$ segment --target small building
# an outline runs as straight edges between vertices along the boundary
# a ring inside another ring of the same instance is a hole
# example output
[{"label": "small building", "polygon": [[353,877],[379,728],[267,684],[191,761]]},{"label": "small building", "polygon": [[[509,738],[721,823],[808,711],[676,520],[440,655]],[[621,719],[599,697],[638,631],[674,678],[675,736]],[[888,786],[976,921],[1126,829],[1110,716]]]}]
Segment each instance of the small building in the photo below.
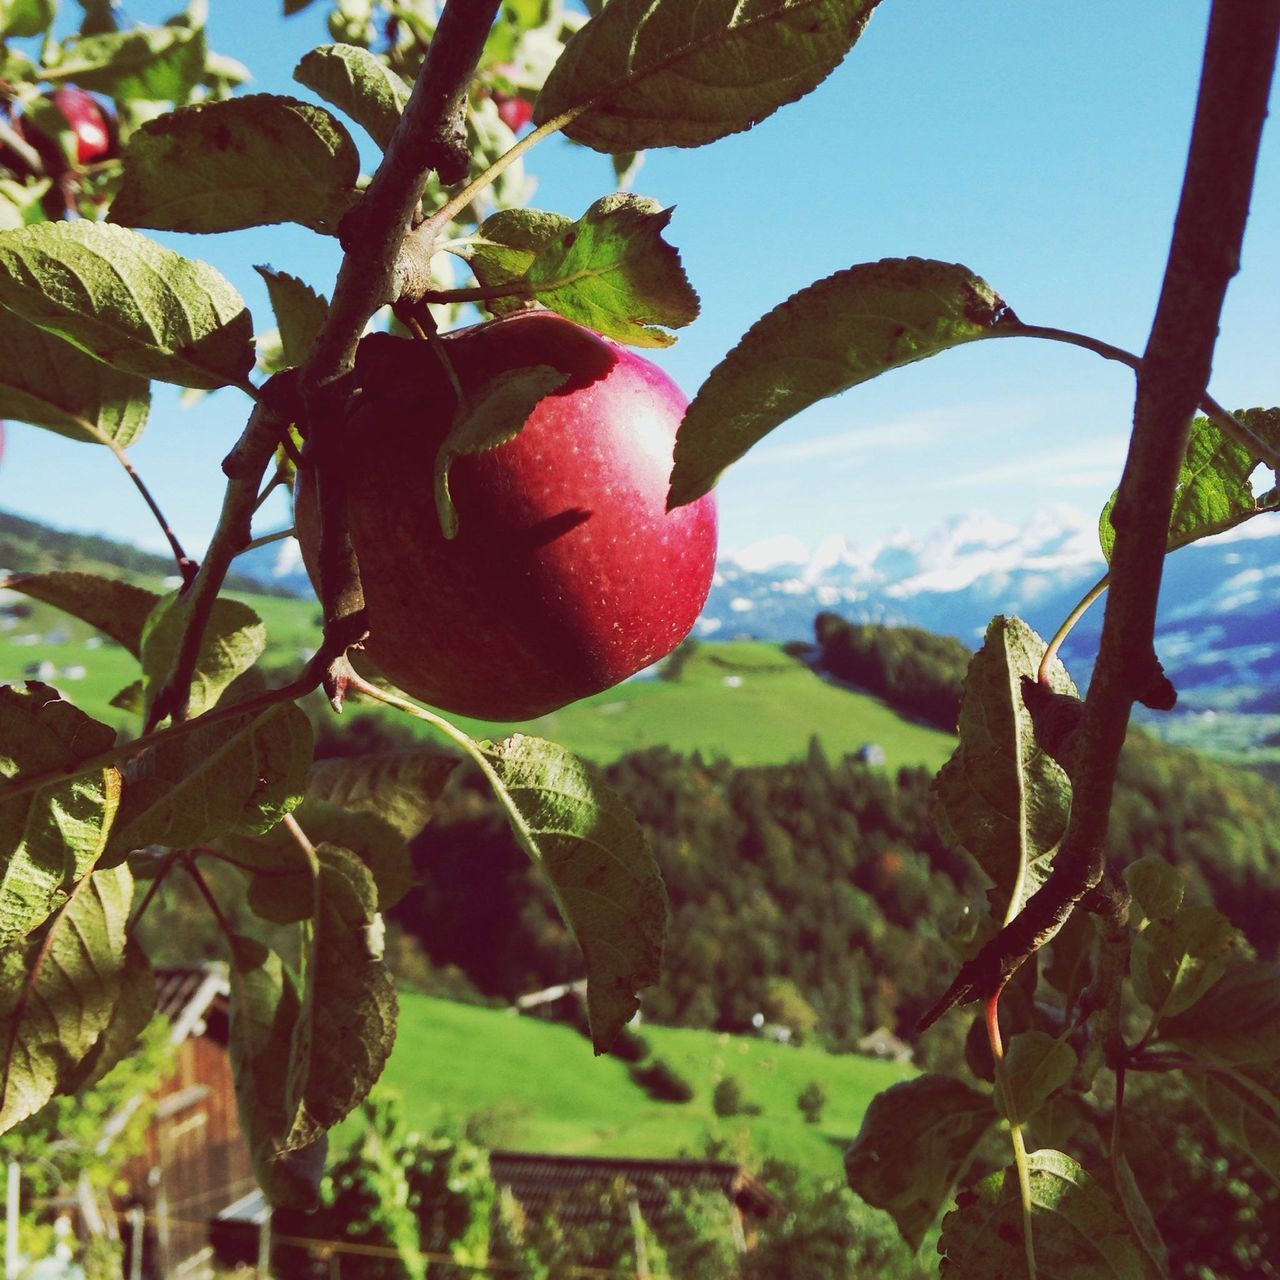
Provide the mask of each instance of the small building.
[{"label": "small building", "polygon": [[880,1027],[860,1038],[856,1043],[856,1049],[858,1053],[879,1059],[904,1064],[913,1062],[913,1050],[911,1046],[887,1028]]},{"label": "small building", "polygon": [[[157,1012],[169,1018],[177,1054],[173,1072],[161,1085],[144,1152],[130,1161],[123,1172],[131,1207],[141,1208],[144,1216],[142,1275],[160,1280],[189,1280],[212,1273],[211,1222],[225,1209],[256,1188],[250,1151],[240,1127],[229,1046],[229,984],[222,964],[157,970]],[[121,1233],[131,1240],[127,1214]]]},{"label": "small building", "polygon": [[857,760],[872,767],[884,767],[887,762],[887,755],[883,746],[877,743],[870,742],[862,745],[854,754]]}]

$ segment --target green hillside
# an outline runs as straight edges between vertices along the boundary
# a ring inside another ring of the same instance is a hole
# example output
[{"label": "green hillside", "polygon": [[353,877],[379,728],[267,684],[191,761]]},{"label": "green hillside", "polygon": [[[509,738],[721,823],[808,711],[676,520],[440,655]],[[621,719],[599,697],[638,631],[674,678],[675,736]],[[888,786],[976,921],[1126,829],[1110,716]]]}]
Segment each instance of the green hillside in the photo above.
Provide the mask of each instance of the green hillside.
[{"label": "green hillside", "polygon": [[[518,728],[556,741],[588,758],[605,764],[635,749],[662,743],[679,753],[721,756],[743,764],[780,763],[804,757],[812,735],[818,735],[829,757],[837,758],[871,743],[882,747],[888,769],[917,764],[936,770],[949,756],[955,743],[950,735],[903,718],[879,699],[850,692],[826,682],[778,645],[746,641],[702,644],[683,667],[679,679],[637,678]],[[126,651],[79,621],[18,593],[0,591],[0,684],[33,677],[44,678],[88,713],[117,727],[131,727],[131,716],[110,706],[111,698],[137,678],[137,663]],[[319,606],[313,601],[266,596],[239,596],[264,618],[269,638],[265,666],[296,670],[318,638]],[[459,719],[463,726],[479,737],[502,737],[514,727]],[[425,735],[430,731],[398,714],[380,709],[369,712]],[[162,580],[128,575],[156,592],[166,590]],[[317,714],[328,714],[317,696]]]},{"label": "green hillside", "polygon": [[[676,681],[640,677],[520,727],[524,731],[552,739],[593,761],[610,762],[633,750],[661,743],[681,755],[723,756],[741,764],[773,764],[802,758],[815,734],[829,757],[838,758],[874,743],[884,750],[886,768],[920,764],[935,772],[955,749],[953,736],[906,719],[878,699],[831,685],[777,644],[743,641],[701,644]],[[476,736],[502,736],[511,726],[460,720]]]},{"label": "green hillside", "polygon": [[[842,1147],[855,1135],[872,1096],[913,1072],[910,1068],[860,1057],[704,1031],[646,1026],[641,1030],[654,1052],[675,1067],[695,1089],[695,1098],[687,1104],[656,1102],[631,1080],[626,1064],[611,1057],[594,1058],[588,1041],[574,1029],[501,1010],[458,1004],[414,994],[403,994],[399,1037],[382,1082],[403,1095],[408,1125],[426,1129],[443,1120],[459,1121],[482,1112],[497,1145],[564,1153],[658,1157],[703,1150],[710,1136],[746,1147],[754,1160],[770,1154],[818,1172],[840,1173]],[[724,1075],[736,1076],[748,1100],[762,1107],[759,1116],[716,1117],[711,1100],[715,1083]],[[799,1092],[814,1079],[822,1083],[830,1097],[821,1124],[807,1124],[795,1103]]]}]

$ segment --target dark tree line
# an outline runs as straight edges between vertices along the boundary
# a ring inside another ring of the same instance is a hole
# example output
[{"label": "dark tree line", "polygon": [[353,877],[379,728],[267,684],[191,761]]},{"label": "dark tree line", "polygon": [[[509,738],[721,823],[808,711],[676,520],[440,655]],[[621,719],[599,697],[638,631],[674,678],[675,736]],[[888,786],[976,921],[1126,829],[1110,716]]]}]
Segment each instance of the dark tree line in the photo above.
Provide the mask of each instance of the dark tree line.
[{"label": "dark tree line", "polygon": [[831,612],[822,612],[814,620],[820,667],[832,676],[877,695],[901,711],[950,732],[955,732],[964,677],[972,653],[961,641],[917,628],[854,624]]}]

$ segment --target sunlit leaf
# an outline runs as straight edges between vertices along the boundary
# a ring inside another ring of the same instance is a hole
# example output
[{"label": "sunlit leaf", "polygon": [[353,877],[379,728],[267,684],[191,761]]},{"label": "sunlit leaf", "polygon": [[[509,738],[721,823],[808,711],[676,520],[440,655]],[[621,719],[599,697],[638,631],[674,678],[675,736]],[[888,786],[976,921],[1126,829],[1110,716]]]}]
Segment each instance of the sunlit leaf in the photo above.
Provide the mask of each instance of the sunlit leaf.
[{"label": "sunlit leaf", "polygon": [[[1181,466],[1171,515],[1168,548],[1173,551],[1207,536],[1224,532],[1259,514],[1280,508],[1275,493],[1262,500],[1255,499],[1249,478],[1262,462],[1260,455],[1207,417],[1197,417],[1193,422],[1186,454]],[[1235,418],[1274,450],[1280,450],[1280,408],[1238,410]],[[1102,511],[1098,534],[1105,558],[1110,559],[1116,538],[1111,516],[1117,498],[1114,492]]]},{"label": "sunlit leaf", "polygon": [[[451,246],[450,251],[467,260],[479,283],[486,288],[500,287],[525,276],[541,250],[567,233],[574,223],[563,215],[527,208],[499,210],[483,222],[474,236]],[[516,296],[485,299],[485,307],[496,315],[529,306],[530,296]]]},{"label": "sunlit leaf", "polygon": [[1158,919],[1172,916],[1181,905],[1187,884],[1176,868],[1158,854],[1149,854],[1128,865],[1123,872],[1126,883],[1142,911],[1148,919]]},{"label": "sunlit leaf", "polygon": [[57,6],[57,0],[5,0],[0,7],[0,37],[7,38],[33,37],[43,34],[53,21]]},{"label": "sunlit leaf", "polygon": [[76,1070],[109,1025],[118,1000],[125,963],[125,931],[132,894],[132,876],[125,866],[84,876],[35,938],[12,942],[0,952],[0,1133],[40,1109]]},{"label": "sunlit leaf", "polygon": [[816,87],[840,62],[861,34],[878,0],[757,0],[747,4],[723,0],[692,5],[680,0],[614,0],[575,34],[548,76],[535,105],[534,120],[540,125],[565,112],[586,105],[587,110],[564,129],[569,138],[604,152],[627,152],[662,146],[697,146],[748,128]]},{"label": "sunlit leaf", "polygon": [[695,396],[677,436],[669,506],[675,507],[695,500],[711,489],[721,472],[773,429],[814,403],[894,369],[972,341],[999,335],[1017,325],[1002,298],[983,280],[961,266],[908,257],[858,265],[806,287],[757,321],[711,374]]},{"label": "sunlit leaf", "polygon": [[365,49],[345,43],[316,48],[303,57],[294,72],[294,79],[312,90],[360,124],[384,151],[387,147],[410,96],[411,86],[380,59]]},{"label": "sunlit leaf", "polygon": [[255,269],[266,283],[277,321],[281,346],[281,367],[295,367],[302,364],[328,316],[328,302],[297,277],[258,265]]},{"label": "sunlit leaf", "polygon": [[191,387],[211,389],[243,380],[253,367],[252,320],[237,290],[210,265],[183,257],[128,228],[86,221],[46,223],[0,234],[0,304],[118,369]]},{"label": "sunlit leaf", "polygon": [[1152,920],[1133,942],[1131,968],[1135,993],[1161,1018],[1172,1017],[1190,1008],[1224,975],[1239,943],[1238,935],[1228,919],[1211,907],[1195,904],[1181,909],[1170,919]]},{"label": "sunlit leaf", "polygon": [[[196,716],[211,708],[235,679],[252,667],[266,646],[266,630],[258,616],[248,605],[223,596],[215,602],[198,654],[188,709],[189,718]],[[191,611],[189,599],[176,593],[163,598],[147,621],[142,638],[141,655],[148,706],[152,702],[172,670],[190,621]]]},{"label": "sunlit leaf", "polygon": [[130,937],[126,943],[123,962],[119,975],[119,987],[106,1024],[92,1049],[76,1068],[59,1080],[58,1092],[74,1096],[92,1087],[125,1058],[136,1051],[139,1038],[156,1013],[156,989],[155,976],[146,953],[136,939]]},{"label": "sunlit leaf", "polygon": [[1007,1051],[1006,1069],[1013,1095],[1015,1114],[1020,1122],[1033,1117],[1054,1092],[1070,1080],[1077,1064],[1077,1055],[1069,1045],[1035,1029],[1019,1033],[1012,1037]]},{"label": "sunlit leaf", "polygon": [[[1022,693],[1021,679],[1035,676],[1045,649],[1044,641],[1020,619],[998,617],[989,625],[983,645],[970,663],[959,718],[960,744],[935,781],[935,817],[944,840],[965,847],[995,884],[996,907],[1002,914],[1012,900],[1019,908],[1046,877],[1069,820],[1071,790],[1066,771],[1040,747]],[[1055,663],[1051,678],[1054,692],[1073,695],[1076,689],[1061,664]]]},{"label": "sunlit leaf", "polygon": [[638,990],[658,982],[667,916],[666,892],[644,834],[620,798],[575,757],[554,743],[518,734],[482,749],[487,775],[521,845],[547,878],[566,922],[583,951],[588,976],[588,1010],[595,1050],[602,1054],[639,1007]]},{"label": "sunlit leaf", "polygon": [[48,573],[16,575],[4,581],[6,587],[47,603],[88,623],[114,640],[136,657],[140,654],[143,628],[160,598],[157,594],[123,581],[75,571],[53,571]]},{"label": "sunlit leaf", "polygon": [[127,30],[67,39],[55,64],[42,70],[42,78],[56,82],[67,81],[126,102],[137,99],[153,102],[185,103],[202,78],[208,50],[203,26],[172,23],[159,26],[138,25]]},{"label": "sunlit leaf", "polygon": [[616,192],[597,201],[577,222],[543,244],[524,275],[538,301],[581,325],[628,344],[646,347],[668,346],[676,340],[660,326],[683,327],[698,316],[699,301],[681,265],[678,251],[661,238],[673,212],[652,199]]},{"label": "sunlit leaf", "polygon": [[[111,749],[115,742],[115,731],[91,719],[42,683],[30,682],[23,688],[0,686],[0,945],[30,932],[63,901],[68,891],[94,864],[104,850],[120,797],[120,774],[113,766],[76,772],[79,763]],[[48,774],[56,778],[38,789],[6,799],[3,784]]]},{"label": "sunlit leaf", "polygon": [[929,1074],[895,1084],[872,1099],[858,1134],[844,1156],[848,1184],[863,1200],[891,1214],[905,1240],[915,1249],[933,1225],[974,1156],[979,1143],[998,1119],[990,1098],[953,1077]]},{"label": "sunlit leaf", "polygon": [[108,850],[115,857],[150,844],[189,847],[206,843],[226,833],[257,834],[268,830],[301,802],[313,748],[313,735],[307,715],[293,703],[283,703],[240,719],[228,719],[151,747],[132,761],[125,775],[122,801]]},{"label": "sunlit leaf", "polygon": [[[1029,1154],[1032,1226],[1038,1275],[1064,1280],[1146,1280],[1142,1256],[1125,1221],[1102,1186],[1074,1160],[1058,1151],[1042,1150]],[[941,1274],[957,1280],[1013,1280],[1027,1275],[1021,1204],[1017,1179],[1011,1169],[990,1175],[957,1199],[957,1207],[946,1216],[938,1247],[942,1257]]]},{"label": "sunlit leaf", "polygon": [[19,420],[46,428],[73,439],[96,443],[111,441],[125,448],[140,436],[147,423],[150,404],[150,385],[146,378],[112,368],[86,354],[63,339],[8,312],[0,322],[0,417]]},{"label": "sunlit leaf", "polygon": [[323,233],[336,234],[338,222],[354,201],[359,169],[359,153],[344,126],[326,109],[274,94],[249,96],[185,107],[150,120],[132,135],[123,156],[124,182],[111,208],[111,221],[127,226],[186,232],[217,232],[291,221]]}]

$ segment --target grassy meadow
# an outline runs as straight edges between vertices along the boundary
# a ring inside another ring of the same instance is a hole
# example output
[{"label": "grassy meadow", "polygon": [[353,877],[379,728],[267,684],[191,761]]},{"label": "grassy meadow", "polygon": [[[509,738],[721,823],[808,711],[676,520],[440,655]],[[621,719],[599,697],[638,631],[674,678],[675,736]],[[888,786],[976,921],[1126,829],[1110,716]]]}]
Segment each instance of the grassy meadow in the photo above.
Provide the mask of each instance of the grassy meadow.
[{"label": "grassy meadow", "polygon": [[[727,1141],[735,1154],[753,1164],[768,1154],[797,1163],[817,1174],[840,1175],[843,1146],[856,1134],[867,1105],[876,1093],[913,1073],[911,1068],[855,1056],[706,1031],[644,1025],[640,1030],[657,1056],[665,1059],[695,1088],[694,1100],[681,1104],[655,1101],[630,1078],[628,1065],[609,1056],[594,1058],[589,1042],[574,1029],[506,1011],[460,1004],[415,994],[403,994],[398,1041],[381,1083],[403,1096],[406,1122],[425,1131],[438,1123],[479,1116],[483,1135],[496,1146],[587,1155],[667,1157],[680,1152],[701,1155],[710,1137]],[[711,1103],[714,1086],[726,1074],[737,1078],[747,1100],[761,1107],[760,1115],[718,1118]],[[827,1090],[828,1102],[820,1124],[808,1124],[795,1103],[799,1092],[816,1079]],[[353,1137],[355,1121],[348,1121],[341,1136]]]},{"label": "grassy meadow", "polygon": [[[604,764],[632,750],[662,743],[678,753],[725,757],[742,764],[771,764],[802,758],[815,734],[829,757],[837,758],[873,742],[883,748],[887,769],[920,764],[936,771],[954,750],[953,736],[906,719],[880,701],[828,683],[775,643],[740,641],[701,644],[675,682],[644,675],[534,721],[515,726],[456,718],[459,725],[478,737],[502,737],[515,728],[558,742],[587,758]],[[83,710],[117,728],[135,730],[137,717],[110,705],[113,697],[138,678],[138,664],[125,650],[76,619],[12,592],[0,592],[0,610],[20,606],[26,617],[0,616],[0,684],[31,678],[47,663],[45,679]],[[314,601],[255,595],[238,597],[258,613],[268,630],[265,666],[295,668],[310,654],[319,634],[319,607]],[[381,707],[368,712],[429,736],[427,727]],[[139,584],[163,591],[160,581]],[[315,708],[325,715],[318,695]]]}]

